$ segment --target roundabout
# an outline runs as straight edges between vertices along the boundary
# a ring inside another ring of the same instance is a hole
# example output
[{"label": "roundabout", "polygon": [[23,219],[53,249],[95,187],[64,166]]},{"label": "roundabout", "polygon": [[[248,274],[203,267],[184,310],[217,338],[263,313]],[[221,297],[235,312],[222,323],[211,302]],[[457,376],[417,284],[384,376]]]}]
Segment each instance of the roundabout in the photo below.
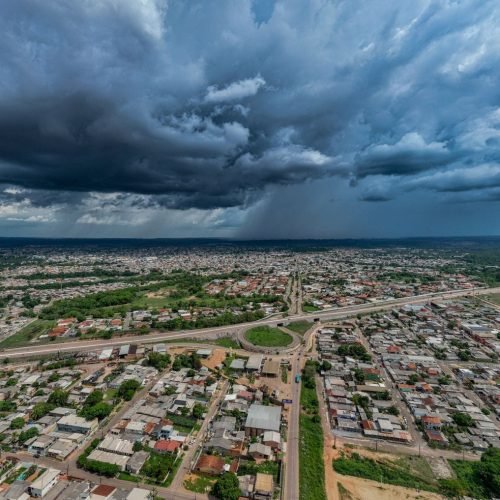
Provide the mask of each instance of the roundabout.
[{"label": "roundabout", "polygon": [[244,349],[257,352],[271,353],[276,352],[285,352],[293,350],[300,344],[302,340],[299,335],[292,331],[266,325],[260,325],[238,333],[238,339]]}]

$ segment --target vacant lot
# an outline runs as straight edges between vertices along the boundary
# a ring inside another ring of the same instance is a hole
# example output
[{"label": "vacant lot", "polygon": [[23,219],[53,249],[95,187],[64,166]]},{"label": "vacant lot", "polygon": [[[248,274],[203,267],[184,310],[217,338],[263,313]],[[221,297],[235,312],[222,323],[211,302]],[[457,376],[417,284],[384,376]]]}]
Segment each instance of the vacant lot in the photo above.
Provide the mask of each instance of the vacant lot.
[{"label": "vacant lot", "polygon": [[339,474],[355,476],[380,482],[434,492],[438,492],[439,488],[438,484],[432,473],[430,466],[423,458],[417,457],[405,457],[393,461],[382,459],[376,460],[362,456],[354,452],[350,456],[346,455],[333,461],[333,468]]},{"label": "vacant lot", "polygon": [[266,347],[277,347],[289,345],[293,340],[292,336],[284,332],[277,328],[273,328],[266,325],[252,328],[245,333],[245,338],[250,342],[255,345]]},{"label": "vacant lot", "polygon": [[51,320],[35,320],[14,334],[3,340],[0,343],[0,348],[12,348],[27,344],[28,343],[41,335],[46,333],[55,326],[56,322]]}]

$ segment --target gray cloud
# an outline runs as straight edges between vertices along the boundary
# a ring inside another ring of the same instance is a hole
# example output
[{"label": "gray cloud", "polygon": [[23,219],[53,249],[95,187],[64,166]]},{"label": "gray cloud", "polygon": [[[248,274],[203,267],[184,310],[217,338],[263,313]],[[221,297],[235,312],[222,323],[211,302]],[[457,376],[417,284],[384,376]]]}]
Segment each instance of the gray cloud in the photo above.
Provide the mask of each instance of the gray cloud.
[{"label": "gray cloud", "polygon": [[[245,0],[195,1],[166,3],[154,0],[117,4],[111,1],[91,0],[86,2],[21,0],[0,3],[0,28],[4,34],[0,51],[0,184],[24,190],[0,195],[5,206],[21,206],[27,218],[52,208],[51,216],[98,222],[99,213],[88,205],[90,200],[107,205],[106,223],[112,224],[121,211],[144,222],[145,214],[163,210],[206,210],[208,215],[221,208],[232,221],[234,210],[244,210],[288,186],[307,186],[319,179],[342,186],[358,201],[392,201],[409,192],[474,192],[476,197],[495,202],[493,190],[498,186],[494,170],[500,159],[500,116],[497,87],[500,74],[500,6],[494,0],[438,1],[297,0],[268,2]],[[96,197],[98,193],[110,195],[108,199]],[[217,213],[218,225],[225,216]],[[332,194],[324,193],[326,204]]]}]

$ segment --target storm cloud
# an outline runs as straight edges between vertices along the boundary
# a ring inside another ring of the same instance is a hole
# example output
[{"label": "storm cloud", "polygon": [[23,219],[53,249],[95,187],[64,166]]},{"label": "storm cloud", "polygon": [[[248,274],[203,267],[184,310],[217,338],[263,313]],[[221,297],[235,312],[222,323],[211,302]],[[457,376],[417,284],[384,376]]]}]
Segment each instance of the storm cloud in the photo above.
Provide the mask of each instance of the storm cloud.
[{"label": "storm cloud", "polygon": [[165,236],[174,218],[196,236],[195,224],[202,222],[210,233],[223,227],[256,234],[256,223],[266,225],[266,210],[276,211],[276,199],[289,188],[309,194],[314,184],[317,210],[331,216],[340,189],[363,206],[390,204],[422,192],[422,200],[498,202],[500,146],[500,5],[494,0],[379,0],[195,1],[122,1],[17,0],[0,3],[0,218],[13,222],[95,225],[148,227],[165,219]]}]

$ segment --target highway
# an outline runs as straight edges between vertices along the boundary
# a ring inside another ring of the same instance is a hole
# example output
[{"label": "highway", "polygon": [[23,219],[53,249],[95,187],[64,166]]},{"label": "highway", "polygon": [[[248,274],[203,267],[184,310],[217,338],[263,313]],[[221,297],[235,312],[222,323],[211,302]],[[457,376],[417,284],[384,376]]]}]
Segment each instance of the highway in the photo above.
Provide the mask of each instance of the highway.
[{"label": "highway", "polygon": [[483,295],[495,293],[500,293],[500,287],[491,288],[470,289],[420,295],[369,304],[365,304],[321,311],[315,313],[291,315],[285,318],[266,318],[258,321],[218,327],[195,330],[172,332],[153,332],[147,335],[125,336],[107,340],[91,340],[87,341],[75,340],[64,342],[41,345],[31,345],[26,347],[7,349],[0,352],[0,358],[9,358],[56,354],[60,352],[90,351],[132,343],[138,343],[142,344],[185,339],[186,338],[200,338],[215,337],[225,334],[235,334],[238,330],[260,325],[276,326],[278,323],[312,319],[331,320],[354,315],[370,313],[410,304],[441,299],[450,299],[470,295]]}]

